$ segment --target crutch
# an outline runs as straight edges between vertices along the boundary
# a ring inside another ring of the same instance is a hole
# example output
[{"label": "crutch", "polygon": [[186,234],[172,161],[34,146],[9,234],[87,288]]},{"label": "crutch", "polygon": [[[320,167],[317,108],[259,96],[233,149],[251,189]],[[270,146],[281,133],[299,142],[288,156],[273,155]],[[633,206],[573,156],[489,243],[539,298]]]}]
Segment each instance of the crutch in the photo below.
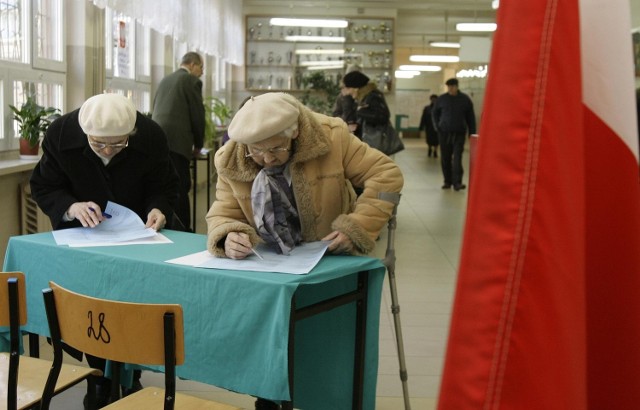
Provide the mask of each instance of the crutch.
[{"label": "crutch", "polygon": [[400,372],[400,378],[402,382],[403,393],[405,405],[405,410],[411,410],[407,381],[408,377],[406,368],[404,348],[400,316],[400,305],[399,307],[395,278],[395,263],[396,259],[395,252],[395,232],[397,224],[396,218],[398,205],[400,200],[401,194],[397,193],[379,193],[378,198],[382,200],[390,202],[394,204],[392,215],[388,222],[388,235],[387,246],[384,259],[382,261],[387,269],[392,302],[391,309],[393,314],[398,355]]}]

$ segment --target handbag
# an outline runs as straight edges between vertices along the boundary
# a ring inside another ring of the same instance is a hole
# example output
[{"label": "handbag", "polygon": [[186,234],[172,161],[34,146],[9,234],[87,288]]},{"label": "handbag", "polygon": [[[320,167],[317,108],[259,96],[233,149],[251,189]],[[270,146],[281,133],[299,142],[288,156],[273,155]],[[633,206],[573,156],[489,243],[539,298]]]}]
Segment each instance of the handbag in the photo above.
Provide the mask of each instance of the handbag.
[{"label": "handbag", "polygon": [[369,125],[364,121],[363,127],[362,140],[372,147],[377,149],[389,156],[390,156],[404,149],[404,145],[395,129],[389,120],[386,126],[377,126]]}]

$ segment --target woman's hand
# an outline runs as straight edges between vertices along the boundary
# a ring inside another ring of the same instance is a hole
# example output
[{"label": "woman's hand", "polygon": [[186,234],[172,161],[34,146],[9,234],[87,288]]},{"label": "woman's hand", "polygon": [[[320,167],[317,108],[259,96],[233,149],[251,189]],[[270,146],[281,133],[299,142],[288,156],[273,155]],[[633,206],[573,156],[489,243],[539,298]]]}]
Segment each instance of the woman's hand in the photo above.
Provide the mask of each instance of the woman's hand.
[{"label": "woman's hand", "polygon": [[149,213],[147,217],[147,221],[145,225],[145,229],[150,227],[157,231],[163,228],[166,224],[166,218],[164,214],[158,209],[154,207]]},{"label": "woman's hand", "polygon": [[333,231],[322,239],[324,241],[331,241],[327,249],[330,253],[335,254],[348,254],[352,253],[353,249],[353,244],[351,240],[348,236],[341,232],[337,231]]},{"label": "woman's hand", "polygon": [[81,223],[83,227],[89,227],[94,228],[101,222],[106,219],[102,214],[101,207],[94,202],[91,201],[87,202],[77,202],[72,204],[69,208],[66,213],[69,220],[77,219]]},{"label": "woman's hand", "polygon": [[252,253],[252,245],[248,235],[245,233],[234,232],[230,232],[227,236],[225,240],[224,245],[225,254],[228,258],[235,259],[243,259]]}]

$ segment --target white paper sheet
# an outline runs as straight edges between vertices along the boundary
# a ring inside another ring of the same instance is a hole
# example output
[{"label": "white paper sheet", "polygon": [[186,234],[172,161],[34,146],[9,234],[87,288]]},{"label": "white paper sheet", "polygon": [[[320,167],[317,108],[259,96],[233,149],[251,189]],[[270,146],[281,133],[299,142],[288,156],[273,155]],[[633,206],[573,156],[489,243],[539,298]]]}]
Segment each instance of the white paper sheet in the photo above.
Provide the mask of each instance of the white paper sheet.
[{"label": "white paper sheet", "polygon": [[176,264],[205,268],[211,268],[233,270],[253,271],[283,273],[292,274],[307,274],[315,267],[325,253],[330,241],[318,241],[316,242],[305,243],[295,247],[288,255],[281,255],[264,245],[259,245],[256,249],[264,259],[261,260],[253,254],[242,260],[237,260],[226,258],[219,258],[211,255],[207,250],[200,252],[169,260],[165,262]]},{"label": "white paper sheet", "polygon": [[113,242],[81,242],[70,244],[69,243],[69,247],[90,247],[113,246],[133,245],[148,244],[152,245],[155,244],[161,244],[174,243],[170,239],[161,233],[157,233],[155,236],[146,238],[130,240],[131,241]]},{"label": "white paper sheet", "polygon": [[72,228],[53,231],[53,235],[58,245],[81,246],[92,246],[91,243],[119,243],[126,245],[128,241],[154,237],[158,233],[151,228],[145,228],[145,224],[136,213],[125,207],[109,201],[104,212],[110,214],[111,218],[104,220],[100,224],[93,228],[85,227]]}]

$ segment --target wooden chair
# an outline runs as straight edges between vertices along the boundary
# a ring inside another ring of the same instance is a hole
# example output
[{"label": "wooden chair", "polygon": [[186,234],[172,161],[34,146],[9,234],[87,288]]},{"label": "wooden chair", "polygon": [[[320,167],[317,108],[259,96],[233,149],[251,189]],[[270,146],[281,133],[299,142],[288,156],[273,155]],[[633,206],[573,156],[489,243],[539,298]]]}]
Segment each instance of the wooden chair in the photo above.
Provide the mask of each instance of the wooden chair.
[{"label": "wooden chair", "polygon": [[[67,290],[50,281],[50,288],[43,290],[46,311],[54,349],[54,365],[51,371],[43,399],[43,404],[50,399],[51,387],[58,377],[59,361],[55,359],[62,354],[62,340],[68,345],[83,352],[112,361],[112,381],[111,404],[104,409],[166,409],[239,410],[239,408],[182,394],[176,394],[176,381],[175,368],[184,362],[183,312],[180,305],[172,304],[148,304],[121,302],[90,297]],[[165,369],[165,389],[149,387],[119,400],[120,370],[120,363],[130,363],[144,365],[163,365]]]},{"label": "wooden chair", "polygon": [[[41,400],[48,374],[52,365],[51,361],[20,355],[21,326],[27,323],[25,276],[20,272],[0,272],[0,326],[10,326],[10,352],[0,353],[0,409],[12,410],[29,408],[38,405]],[[98,370],[85,367],[64,364],[60,368],[60,377],[52,390],[51,394],[57,394],[69,388],[86,379],[90,382],[90,389],[93,389],[93,381],[89,376],[103,374]]]}]

